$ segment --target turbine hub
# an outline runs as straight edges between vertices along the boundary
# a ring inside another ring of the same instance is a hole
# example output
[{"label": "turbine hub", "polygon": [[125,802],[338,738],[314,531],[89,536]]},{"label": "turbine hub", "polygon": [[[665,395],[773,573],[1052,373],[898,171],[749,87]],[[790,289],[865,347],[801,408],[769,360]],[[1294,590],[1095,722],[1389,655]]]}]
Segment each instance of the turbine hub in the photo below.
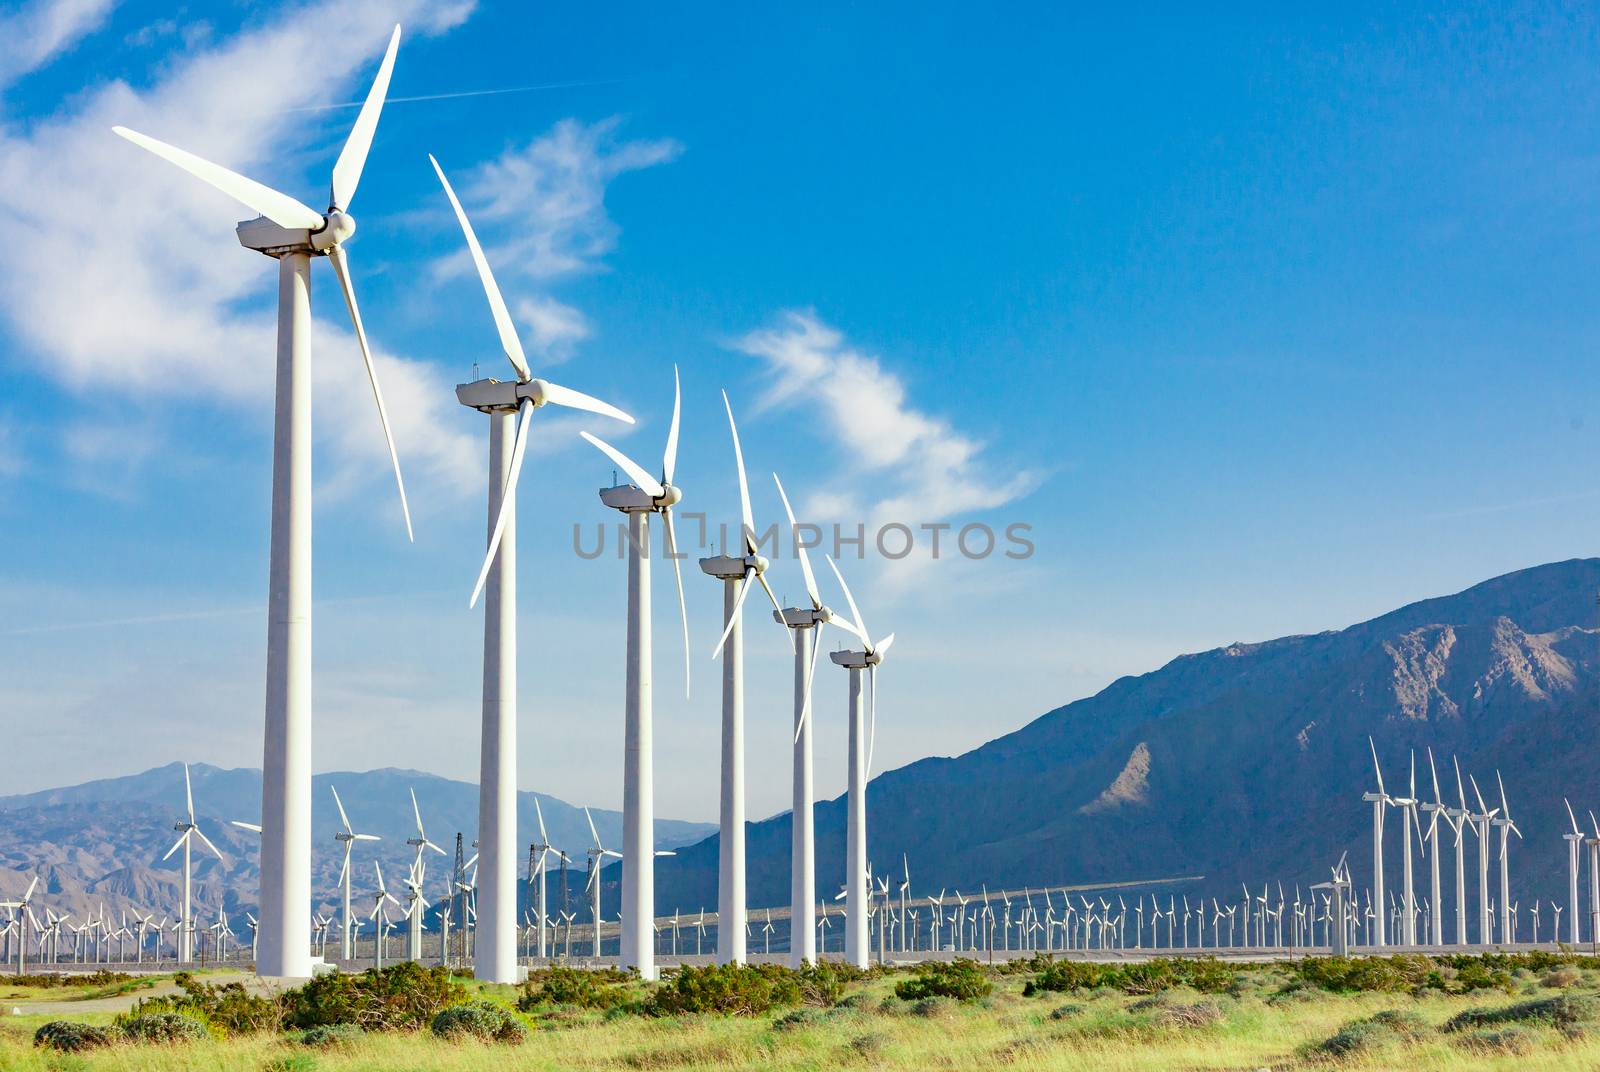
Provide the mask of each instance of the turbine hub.
[{"label": "turbine hub", "polygon": [[356,232],[356,223],[353,217],[342,211],[335,209],[328,214],[322,229],[313,233],[311,239],[313,247],[319,251],[324,251],[349,239]]},{"label": "turbine hub", "polygon": [[658,507],[669,508],[680,502],[683,496],[680,488],[671,484],[666,484],[662,494],[654,499]]}]

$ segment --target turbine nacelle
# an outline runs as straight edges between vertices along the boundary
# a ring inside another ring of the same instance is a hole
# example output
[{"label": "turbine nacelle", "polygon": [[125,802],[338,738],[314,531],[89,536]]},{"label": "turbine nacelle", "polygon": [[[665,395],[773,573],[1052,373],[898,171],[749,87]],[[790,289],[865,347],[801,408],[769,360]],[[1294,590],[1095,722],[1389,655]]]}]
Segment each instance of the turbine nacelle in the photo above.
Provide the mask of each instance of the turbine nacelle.
[{"label": "turbine nacelle", "polygon": [[310,242],[313,249],[318,252],[325,252],[332,247],[340,244],[352,237],[356,230],[356,221],[352,216],[338,209],[332,209],[326,217],[323,229],[310,233]]}]

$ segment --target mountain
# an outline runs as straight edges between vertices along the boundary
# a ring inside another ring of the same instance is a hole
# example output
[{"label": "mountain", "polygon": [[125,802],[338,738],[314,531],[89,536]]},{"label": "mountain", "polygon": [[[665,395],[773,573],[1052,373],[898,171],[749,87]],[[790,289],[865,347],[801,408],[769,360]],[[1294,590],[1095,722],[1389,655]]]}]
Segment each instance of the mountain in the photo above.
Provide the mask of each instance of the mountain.
[{"label": "mountain", "polygon": [[[38,873],[53,909],[70,911],[77,919],[102,902],[115,912],[127,907],[174,912],[180,895],[179,855],[160,860],[177,837],[172,825],[184,814],[184,765],[177,762],[137,774],[26,794],[0,797],[0,897],[17,894]],[[380,835],[381,842],[358,844],[355,860],[357,890],[373,887],[372,861],[381,862],[391,888],[397,890],[414,851],[404,843],[416,830],[409,791],[415,790],[428,836],[450,855],[429,854],[428,897],[443,892],[452,870],[455,832],[465,831],[465,854],[470,857],[477,824],[478,786],[417,771],[388,769],[320,774],[313,777],[313,887],[322,911],[332,907],[343,853],[332,836],[340,826],[329,785],[335,786],[357,831]],[[224,862],[197,847],[194,874],[199,916],[213,917],[219,903],[235,916],[256,905],[259,837],[231,825],[230,820],[260,821],[261,771],[247,768],[226,770],[203,764],[190,765],[197,824],[225,855]],[[582,868],[591,840],[583,809],[546,794],[518,793],[518,829],[528,842],[537,837],[536,798],[553,844],[564,848]],[[713,825],[658,819],[657,842],[668,848],[700,841]],[[592,808],[595,825],[606,845],[621,844],[621,813]]]},{"label": "mountain", "polygon": [[[1513,897],[1523,903],[1565,894],[1564,793],[1578,809],[1600,808],[1600,637],[1594,627],[1600,560],[1586,558],[1534,567],[1487,581],[1457,594],[1418,602],[1342,630],[1223,647],[1178,658],[1152,673],[1120,679],[1096,695],[1058,708],[961,756],[924,759],[874,777],[868,787],[869,851],[879,873],[897,873],[905,853],[917,891],[1056,885],[1201,873],[1182,893],[1237,897],[1241,883],[1323,881],[1340,854],[1348,849],[1357,886],[1371,882],[1370,809],[1359,796],[1374,786],[1367,736],[1375,740],[1390,793],[1406,789],[1408,755],[1415,750],[1419,796],[1432,799],[1425,747],[1434,748],[1447,801],[1456,801],[1452,755],[1498,803],[1494,772],[1503,772],[1512,813],[1527,840],[1511,842]],[[786,813],[748,826],[749,904],[780,905],[788,900],[790,819]],[[659,911],[716,902],[716,835],[662,862],[656,881]],[[830,898],[843,881],[844,797],[816,805],[818,896]],[[1391,812],[1386,876],[1393,889],[1400,873],[1399,817]],[[880,732],[895,733],[917,720],[887,703],[880,715]],[[1445,890],[1453,889],[1453,835],[1445,844]],[[1419,862],[1418,894],[1427,888],[1426,864]],[[1477,867],[1475,844],[1469,841],[1469,874]]]}]

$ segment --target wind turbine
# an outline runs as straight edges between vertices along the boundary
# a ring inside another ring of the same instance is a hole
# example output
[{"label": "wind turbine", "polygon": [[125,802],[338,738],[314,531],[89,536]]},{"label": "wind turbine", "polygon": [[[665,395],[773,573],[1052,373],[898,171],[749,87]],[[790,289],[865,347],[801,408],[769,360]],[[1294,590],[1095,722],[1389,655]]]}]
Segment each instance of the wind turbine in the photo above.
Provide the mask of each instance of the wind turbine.
[{"label": "wind turbine", "polygon": [[593,956],[598,959],[601,955],[601,892],[600,871],[605,857],[622,858],[623,854],[604,847],[599,837],[588,808],[584,808],[594,845],[588,852],[589,860],[589,873],[585,890],[591,895],[591,902],[593,926]]},{"label": "wind turbine", "polygon": [[1509,891],[1508,856],[1508,835],[1514,831],[1520,840],[1523,836],[1511,818],[1502,779],[1497,769],[1496,774],[1501,803],[1500,816],[1492,821],[1499,830],[1499,878],[1502,940],[1510,941],[1514,934]]},{"label": "wind turbine", "polygon": [[[813,753],[811,717],[813,680],[824,627],[833,617],[832,611],[823,603],[794,512],[779,477],[773,474],[788,520],[802,570],[809,606],[784,608],[774,612],[775,618],[793,631],[794,675],[793,801],[791,813],[791,920],[811,912],[816,902]],[[808,926],[796,931],[791,923],[791,965],[795,967],[817,960],[816,933]]]},{"label": "wind turbine", "polygon": [[1479,813],[1468,818],[1474,822],[1479,841],[1480,944],[1486,945],[1491,944],[1491,916],[1488,873],[1490,857],[1489,836],[1490,824],[1500,809],[1488,810],[1474,778],[1469,774],[1469,780],[1473,786],[1479,809]]},{"label": "wind turbine", "polygon": [[682,497],[682,490],[672,484],[676,461],[680,412],[680,392],[675,368],[674,407],[658,481],[626,455],[584,430],[580,435],[607,456],[634,482],[600,490],[602,503],[627,515],[629,532],[627,649],[625,691],[625,754],[624,758],[621,967],[637,969],[642,980],[656,979],[651,923],[654,913],[652,644],[649,516],[662,514],[667,548],[676,579],[684,641],[686,696],[689,685],[688,625],[671,509]]},{"label": "wind turbine", "polygon": [[399,907],[401,903],[386,890],[379,863],[374,860],[374,866],[377,879],[377,888],[374,894],[374,907],[368,918],[373,919],[375,926],[375,942],[374,967],[380,969],[383,965],[384,946],[390,924],[386,911],[387,903]]},{"label": "wind turbine", "polygon": [[542,959],[548,957],[547,928],[548,901],[547,894],[547,859],[552,853],[565,864],[571,861],[566,854],[550,844],[539,800],[534,798],[539,836],[539,841],[530,847],[536,854],[534,869],[537,876],[537,887],[535,893],[535,901],[537,921],[537,956]]},{"label": "wind turbine", "polygon": [[[1373,740],[1369,735],[1369,747],[1372,753],[1378,789],[1376,793],[1363,793],[1362,800],[1373,804],[1373,898],[1375,902],[1381,902],[1384,892],[1383,851],[1384,810],[1392,801],[1385,791]],[[1376,912],[1374,919],[1374,946],[1386,946],[1385,921],[1383,912]]]},{"label": "wind turbine", "polygon": [[[1570,944],[1575,947],[1580,943],[1580,931],[1578,911],[1579,899],[1579,879],[1581,867],[1580,848],[1586,838],[1578,824],[1569,801],[1564,798],[1564,803],[1568,812],[1572,829],[1570,833],[1562,835],[1568,844],[1569,870],[1569,898],[1571,914],[1570,931]],[[1559,941],[1559,922],[1557,922],[1555,936]]]},{"label": "wind turbine", "polygon": [[355,920],[351,904],[352,892],[351,886],[352,882],[351,855],[355,841],[381,841],[378,835],[359,833],[354,831],[335,787],[329,784],[344,830],[335,834],[335,839],[343,844],[343,859],[339,879],[343,896],[342,948],[343,960],[349,961],[354,959],[354,938]]},{"label": "wind turbine", "polygon": [[261,855],[261,955],[256,969],[263,976],[306,978],[312,974],[310,909],[312,708],[311,701],[311,429],[310,263],[313,256],[327,257],[340,284],[362,353],[395,476],[409,539],[411,524],[392,434],[351,280],[343,244],[356,232],[355,220],[347,213],[362,173],[388,89],[400,36],[396,25],[373,84],[333,169],[329,207],[326,213],[171,145],[120,126],[113,128],[117,134],[190,173],[261,215],[236,227],[240,244],[279,260],[279,295],[263,775],[263,839]]},{"label": "wind turbine", "polygon": [[1596,819],[1594,811],[1590,809],[1589,814],[1595,837],[1586,839],[1585,843],[1589,850],[1590,876],[1590,903],[1591,943],[1600,946],[1600,820]]},{"label": "wind turbine", "polygon": [[516,375],[514,383],[488,378],[456,386],[457,402],[486,415],[489,421],[487,550],[468,604],[474,607],[486,587],[480,757],[479,846],[483,873],[478,943],[473,966],[476,978],[505,983],[520,981],[516,953],[516,768],[517,738],[516,677],[516,491],[534,410],[549,404],[595,413],[632,423],[631,416],[589,395],[534,377],[509,312],[469,218],[435,157],[428,156],[458,220],[487,299],[502,348]]},{"label": "wind turbine", "polygon": [[179,923],[179,937],[178,958],[181,963],[191,962],[194,925],[191,908],[192,892],[192,857],[191,846],[192,838],[197,837],[220,861],[224,859],[221,853],[196,825],[188,763],[184,763],[186,805],[187,819],[174,824],[173,829],[180,832],[179,838],[161,859],[164,861],[172,856],[179,848],[183,848],[182,865],[182,917]]},{"label": "wind turbine", "polygon": [[[836,614],[830,620],[862,641],[862,650],[830,653],[831,661],[849,670],[849,730],[847,808],[848,813],[846,865],[848,892],[846,908],[845,961],[861,968],[867,967],[870,953],[867,914],[871,891],[867,868],[866,789],[875,729],[875,671],[895,639],[892,633],[876,643],[871,640],[856,603],[833,557],[826,556],[850,607],[851,621]],[[864,715],[862,671],[867,673],[869,694],[865,699],[871,715]]]},{"label": "wind turbine", "polygon": [[1420,821],[1416,815],[1417,802],[1415,786],[1414,749],[1411,754],[1408,795],[1404,798],[1396,798],[1390,801],[1402,810],[1403,868],[1403,890],[1402,905],[1404,913],[1402,924],[1403,943],[1410,947],[1416,946],[1416,902],[1414,890],[1411,843],[1414,828],[1420,840]]},{"label": "wind turbine", "polygon": [[[421,960],[423,910],[428,906],[421,893],[425,873],[424,852],[429,849],[443,856],[446,851],[427,839],[414,789],[409,789],[416,826],[416,835],[405,843],[414,848],[415,854],[407,879],[408,898],[407,909],[408,935],[408,958],[414,960]],[[420,902],[422,909],[416,907]],[[513,943],[513,959],[515,954]]]},{"label": "wind turbine", "polygon": [[1443,911],[1439,851],[1437,833],[1440,817],[1444,818],[1448,827],[1456,828],[1455,820],[1450,816],[1450,810],[1442,801],[1434,758],[1430,746],[1427,750],[1434,797],[1433,803],[1421,803],[1420,808],[1431,813],[1427,835],[1431,872],[1430,922],[1431,926],[1430,941],[1437,946],[1444,945]]},{"label": "wind turbine", "polygon": [[1471,822],[1471,813],[1465,796],[1458,759],[1453,755],[1452,760],[1457,780],[1459,808],[1450,809],[1448,813],[1456,830],[1455,856],[1456,900],[1456,944],[1462,946],[1468,945],[1467,900],[1465,878],[1465,851],[1464,830]]},{"label": "wind turbine", "polygon": [[26,975],[28,929],[30,924],[36,933],[41,929],[37,916],[32,911],[31,900],[40,879],[35,875],[30,882],[25,892],[19,900],[10,902],[0,902],[0,908],[15,910],[18,937],[17,954],[17,975]]},{"label": "wind turbine", "polygon": [[702,571],[723,584],[724,629],[711,656],[723,662],[720,808],[719,813],[719,873],[717,962],[743,964],[746,960],[745,766],[742,608],[753,580],[759,583],[776,610],[782,612],[764,575],[770,563],[758,550],[741,445],[726,390],[722,394],[728,417],[737,471],[741,509],[739,556],[723,554],[698,560]]}]

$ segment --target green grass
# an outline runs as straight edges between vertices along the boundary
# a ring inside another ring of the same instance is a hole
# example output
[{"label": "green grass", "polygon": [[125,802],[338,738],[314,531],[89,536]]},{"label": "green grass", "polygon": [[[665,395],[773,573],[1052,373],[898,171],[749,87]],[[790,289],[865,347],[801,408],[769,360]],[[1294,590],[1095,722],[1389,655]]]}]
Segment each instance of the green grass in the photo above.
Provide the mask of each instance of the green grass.
[{"label": "green grass", "polygon": [[[993,993],[973,1003],[938,997],[914,1002],[893,996],[905,973],[886,974],[849,985],[845,1004],[835,1008],[779,1009],[754,1017],[691,1015],[662,1018],[549,1005],[521,1015],[532,1031],[527,1042],[515,1046],[435,1039],[428,1031],[369,1035],[327,1050],[307,1050],[294,1034],[264,1034],[168,1046],[121,1046],[69,1056],[33,1048],[32,1033],[53,1015],[6,1016],[0,1023],[0,1069],[171,1072],[182,1069],[318,1072],[380,1068],[435,1070],[569,1069],[590,1072],[756,1068],[829,1072],[846,1069],[958,1070],[993,1067],[1110,1072],[1223,1069],[1395,1069],[1470,1072],[1477,1070],[1559,1071],[1600,1068],[1600,1028],[1566,1033],[1543,1022],[1497,1025],[1495,1031],[1445,1032],[1440,1027],[1468,1009],[1505,1009],[1559,992],[1596,995],[1596,979],[1590,973],[1565,992],[1542,986],[1527,972],[1505,991],[1392,993],[1291,990],[1289,973],[1280,967],[1246,971],[1228,993],[1202,993],[1181,987],[1141,996],[1110,989],[1021,996],[1028,974],[992,975]],[[1391,1009],[1413,1014],[1421,1020],[1415,1033],[1373,1032],[1371,1041],[1335,1059],[1321,1045],[1345,1027]],[[473,995],[515,1008],[517,989],[468,983]],[[96,1010],[71,1019],[109,1025],[113,1013]],[[61,989],[36,990],[37,1000],[60,1000]]]}]

